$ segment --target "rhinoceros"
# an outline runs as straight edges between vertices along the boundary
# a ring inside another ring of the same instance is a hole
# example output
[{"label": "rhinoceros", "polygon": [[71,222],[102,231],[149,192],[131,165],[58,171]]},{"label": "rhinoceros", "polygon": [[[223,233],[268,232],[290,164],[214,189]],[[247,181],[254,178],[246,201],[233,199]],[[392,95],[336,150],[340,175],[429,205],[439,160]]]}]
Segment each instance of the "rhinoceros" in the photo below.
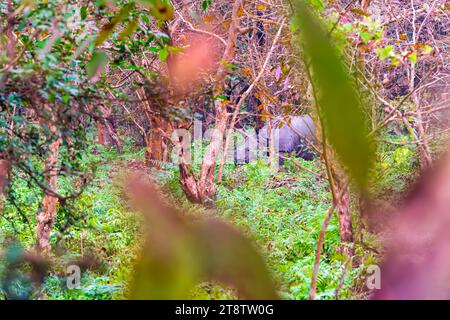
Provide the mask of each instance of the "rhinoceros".
[{"label": "rhinoceros", "polygon": [[[308,114],[304,116],[293,116],[287,119],[276,119],[272,120],[272,136],[274,140],[275,151],[280,157],[280,163],[283,164],[283,157],[295,153],[296,156],[308,160],[313,160],[317,155],[310,146],[317,143],[315,136],[316,130],[313,120]],[[236,164],[242,164],[247,163],[259,157],[267,157],[268,145],[268,123],[260,129],[257,136],[249,134],[245,134],[245,143],[235,148],[234,156]]]}]

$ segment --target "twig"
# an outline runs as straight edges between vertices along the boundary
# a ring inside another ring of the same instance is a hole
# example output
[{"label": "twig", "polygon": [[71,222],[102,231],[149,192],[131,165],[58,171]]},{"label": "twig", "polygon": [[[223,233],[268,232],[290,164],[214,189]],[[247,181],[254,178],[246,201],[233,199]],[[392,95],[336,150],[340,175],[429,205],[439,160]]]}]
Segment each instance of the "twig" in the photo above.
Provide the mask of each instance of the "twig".
[{"label": "twig", "polygon": [[318,242],[317,243],[317,247],[314,265],[314,270],[313,275],[311,281],[309,297],[310,300],[314,300],[316,291],[317,280],[321,257],[323,244],[324,242],[326,231],[330,222],[332,216],[334,212],[334,210],[336,206],[333,200],[333,203],[329,210],[325,219],[322,225],[322,226]]},{"label": "twig", "polygon": [[353,257],[349,256],[348,255],[346,261],[344,265],[344,269],[339,281],[338,287],[336,288],[335,295],[335,300],[339,300],[339,295],[344,283],[344,281],[348,268]]},{"label": "twig", "polygon": [[223,38],[216,34],[205,30],[195,28],[189,21],[185,20],[183,16],[176,10],[176,12],[184,23],[185,23],[189,26],[189,30],[198,33],[202,33],[216,38],[220,41],[226,46],[227,46],[227,43]]},{"label": "twig", "polygon": [[251,84],[243,94],[242,94],[240,99],[236,105],[233,114],[227,134],[226,138],[223,152],[217,179],[219,183],[222,178],[225,160],[226,155],[228,150],[231,138],[232,132],[236,123],[237,117],[239,113],[241,107],[244,102],[253,90],[257,83],[259,82],[265,71],[281,34],[283,28],[285,24],[286,19],[285,17],[282,21],[271,47],[261,68],[257,76]]}]

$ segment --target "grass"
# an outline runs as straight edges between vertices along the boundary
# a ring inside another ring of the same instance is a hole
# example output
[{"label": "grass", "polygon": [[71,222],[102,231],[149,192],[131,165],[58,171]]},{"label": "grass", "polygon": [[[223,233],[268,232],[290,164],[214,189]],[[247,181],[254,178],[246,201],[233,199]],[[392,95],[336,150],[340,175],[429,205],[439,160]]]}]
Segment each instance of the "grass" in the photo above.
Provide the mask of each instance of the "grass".
[{"label": "grass", "polygon": [[[331,203],[331,199],[327,181],[319,177],[323,170],[320,160],[310,161],[295,159],[302,167],[297,167],[292,160],[287,160],[285,166],[275,173],[263,162],[254,162],[241,166],[228,165],[225,169],[223,182],[219,185],[214,210],[189,203],[181,190],[178,180],[178,167],[169,165],[162,170],[148,169],[148,174],[165,189],[169,201],[175,204],[188,215],[214,214],[238,227],[246,236],[255,242],[277,284],[279,295],[285,299],[307,299],[312,274],[317,243],[321,227]],[[52,241],[56,249],[51,272],[40,290],[35,291],[33,297],[49,299],[116,299],[125,297],[127,293],[127,282],[130,278],[140,242],[139,218],[131,212],[121,197],[120,184],[121,171],[143,160],[144,152],[126,146],[121,154],[111,149],[95,145],[82,155],[85,168],[95,166],[95,174],[92,181],[80,197],[71,203],[71,211],[58,210]],[[340,287],[339,299],[355,299],[363,297],[364,269],[377,261],[377,256],[367,249],[367,244],[356,243],[357,258],[359,265],[351,270],[344,270],[345,259],[337,250],[340,244],[337,218],[333,217],[327,231],[322,255],[317,284],[317,299],[335,299],[336,288]],[[34,246],[36,230],[35,212],[38,208],[42,193],[17,173],[12,182],[11,189],[15,204],[9,199],[5,201],[3,215],[0,221],[0,240],[4,248],[15,241],[27,248]],[[380,180],[394,192],[403,189],[405,185],[396,184],[399,178],[408,177],[414,165],[411,150],[400,147],[393,150],[384,150],[384,156],[376,169]],[[89,268],[83,275],[80,289],[67,290],[65,284],[65,271],[68,264],[83,256],[96,257],[101,263]],[[192,292],[192,297],[198,299],[231,299],[235,297],[233,290],[214,283],[205,282],[198,285]],[[59,185],[61,192],[70,191],[75,178],[59,177]],[[365,240],[371,246],[376,246],[376,238],[365,232]],[[70,228],[63,229],[71,216]],[[357,217],[355,205],[353,216]]]}]

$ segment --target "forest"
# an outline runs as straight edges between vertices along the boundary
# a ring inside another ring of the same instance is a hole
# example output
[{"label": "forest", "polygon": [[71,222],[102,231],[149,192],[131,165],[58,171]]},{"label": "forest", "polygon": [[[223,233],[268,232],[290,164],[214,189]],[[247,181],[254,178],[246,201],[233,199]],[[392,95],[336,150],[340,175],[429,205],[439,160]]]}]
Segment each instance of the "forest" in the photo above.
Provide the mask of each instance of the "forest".
[{"label": "forest", "polygon": [[0,2],[0,300],[241,300],[273,300],[450,299],[450,90],[450,4],[445,0],[4,0]]}]

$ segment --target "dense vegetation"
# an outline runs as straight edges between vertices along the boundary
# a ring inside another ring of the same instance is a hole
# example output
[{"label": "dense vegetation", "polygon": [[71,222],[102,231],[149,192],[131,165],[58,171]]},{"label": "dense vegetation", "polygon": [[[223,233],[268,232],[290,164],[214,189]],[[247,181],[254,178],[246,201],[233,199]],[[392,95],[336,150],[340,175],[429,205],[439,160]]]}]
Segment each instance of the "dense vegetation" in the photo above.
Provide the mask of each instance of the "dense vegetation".
[{"label": "dense vegetation", "polygon": [[[449,5],[440,0],[418,1],[233,0],[182,1],[174,0],[110,1],[27,1],[11,0],[0,4],[0,299],[75,299],[180,298],[207,299],[265,298],[300,299],[363,299],[395,296],[395,285],[381,292],[367,284],[368,268],[385,264],[387,279],[393,278],[400,262],[391,257],[416,248],[427,253],[427,246],[400,237],[405,230],[424,234],[397,220],[429,200],[437,207],[423,205],[438,217],[448,217],[440,205],[448,199],[433,198],[422,190],[446,190],[445,185],[422,177],[445,176],[444,165],[435,165],[445,151],[448,136],[449,36]],[[296,120],[308,115],[314,124],[314,138],[286,150],[270,134],[294,130]],[[270,135],[251,160],[250,133],[266,131]],[[69,288],[70,265],[81,269],[81,282]],[[241,163],[235,160],[243,142],[247,159]],[[434,218],[422,221],[413,214],[411,221],[426,228]],[[420,266],[411,271],[412,278],[422,270]],[[445,278],[446,272],[435,277],[436,283]],[[435,297],[429,293],[413,297]]]}]

